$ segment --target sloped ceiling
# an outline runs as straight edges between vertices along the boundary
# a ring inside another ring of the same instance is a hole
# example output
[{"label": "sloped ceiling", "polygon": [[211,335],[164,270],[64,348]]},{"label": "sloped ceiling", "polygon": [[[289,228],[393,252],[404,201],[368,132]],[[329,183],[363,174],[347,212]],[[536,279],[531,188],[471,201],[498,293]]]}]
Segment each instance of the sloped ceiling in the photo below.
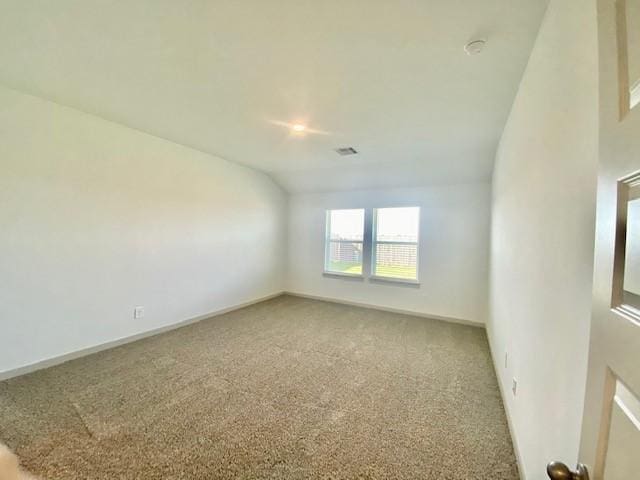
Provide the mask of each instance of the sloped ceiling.
[{"label": "sloped ceiling", "polygon": [[[0,82],[13,88],[44,97],[123,124],[266,172],[290,192],[317,191],[489,180],[495,150],[548,1],[542,0],[127,0],[0,0]],[[487,38],[487,47],[481,55],[469,57],[462,50],[469,39]],[[285,124],[303,123],[316,132],[293,136]],[[335,147],[354,146],[360,153],[349,158],[336,155]]]}]

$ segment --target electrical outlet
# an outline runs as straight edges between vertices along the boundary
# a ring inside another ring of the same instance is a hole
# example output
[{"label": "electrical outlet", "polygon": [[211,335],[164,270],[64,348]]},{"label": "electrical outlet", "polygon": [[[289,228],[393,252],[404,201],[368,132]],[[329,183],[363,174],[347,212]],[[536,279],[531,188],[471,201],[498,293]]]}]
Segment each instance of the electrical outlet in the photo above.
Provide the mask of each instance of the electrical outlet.
[{"label": "electrical outlet", "polygon": [[516,378],[513,378],[512,381],[512,391],[514,398],[517,394],[517,382]]},{"label": "electrical outlet", "polygon": [[508,352],[505,352],[504,361],[504,368],[506,369],[508,366]]},{"label": "electrical outlet", "polygon": [[144,314],[144,307],[140,306],[136,306],[138,307],[134,307],[134,311],[133,316],[134,319],[138,319],[143,318]]}]

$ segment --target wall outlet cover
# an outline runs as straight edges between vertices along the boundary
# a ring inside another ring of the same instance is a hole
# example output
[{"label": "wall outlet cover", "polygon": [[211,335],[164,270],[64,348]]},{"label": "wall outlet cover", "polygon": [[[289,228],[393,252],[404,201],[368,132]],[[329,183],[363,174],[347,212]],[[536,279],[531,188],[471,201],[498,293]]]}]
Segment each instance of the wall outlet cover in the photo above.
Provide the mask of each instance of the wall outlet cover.
[{"label": "wall outlet cover", "polygon": [[143,318],[144,314],[144,307],[140,306],[138,306],[134,308],[134,319],[138,319]]},{"label": "wall outlet cover", "polygon": [[512,384],[512,392],[515,397],[517,393],[517,380],[514,378],[513,377]]}]

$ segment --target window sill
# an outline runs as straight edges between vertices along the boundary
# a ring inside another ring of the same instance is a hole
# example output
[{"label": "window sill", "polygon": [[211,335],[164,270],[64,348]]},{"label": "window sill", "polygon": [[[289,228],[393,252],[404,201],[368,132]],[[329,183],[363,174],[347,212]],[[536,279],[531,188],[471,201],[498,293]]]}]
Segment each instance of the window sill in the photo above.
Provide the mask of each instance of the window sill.
[{"label": "window sill", "polygon": [[322,276],[330,277],[345,278],[354,279],[358,279],[363,280],[364,278],[365,277],[361,274],[357,274],[345,273],[328,271],[324,271]]},{"label": "window sill", "polygon": [[418,280],[389,277],[377,276],[373,275],[369,277],[372,281],[376,282],[389,283],[412,286],[416,287],[420,286],[420,282]]}]

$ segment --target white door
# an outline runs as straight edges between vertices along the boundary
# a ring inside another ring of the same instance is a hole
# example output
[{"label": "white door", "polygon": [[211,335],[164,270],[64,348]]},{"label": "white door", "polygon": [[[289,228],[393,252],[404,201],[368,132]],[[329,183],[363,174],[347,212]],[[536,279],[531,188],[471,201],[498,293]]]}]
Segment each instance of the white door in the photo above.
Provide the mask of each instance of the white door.
[{"label": "white door", "polygon": [[[598,19],[600,75],[600,160],[598,187],[593,308],[587,387],[581,439],[580,462],[587,466],[591,480],[621,480],[640,479],[640,105],[636,106],[640,99],[640,0],[598,0]],[[562,465],[554,465],[549,474],[550,478],[584,479],[588,473],[577,469],[568,476]]]}]

